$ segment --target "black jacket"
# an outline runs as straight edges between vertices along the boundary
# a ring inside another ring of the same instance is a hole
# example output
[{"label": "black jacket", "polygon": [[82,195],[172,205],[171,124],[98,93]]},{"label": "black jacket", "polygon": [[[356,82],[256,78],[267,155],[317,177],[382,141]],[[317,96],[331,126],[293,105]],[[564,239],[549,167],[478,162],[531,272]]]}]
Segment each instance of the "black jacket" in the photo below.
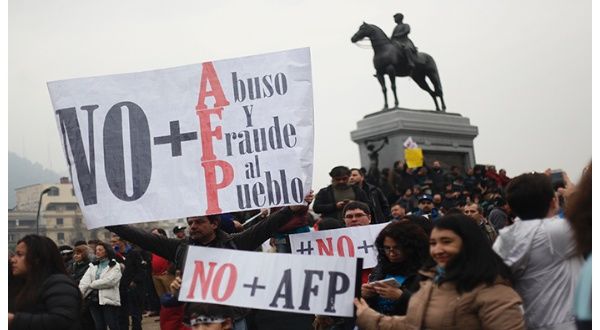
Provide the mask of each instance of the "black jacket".
[{"label": "black jacket", "polygon": [[68,272],[73,280],[74,280],[76,284],[78,284],[88,268],[90,263],[88,262],[74,262],[68,270]]},{"label": "black jacket", "polygon": [[53,274],[46,279],[41,288],[36,303],[21,310],[16,312],[11,328],[12,330],[23,329],[63,329],[70,330],[81,329],[80,319],[81,303],[81,295],[78,288],[70,277],[64,274]]},{"label": "black jacket", "polygon": [[124,267],[119,285],[121,290],[128,288],[133,282],[137,285],[143,285],[145,275],[147,271],[146,264],[142,257],[141,252],[138,248],[132,248],[127,252],[122,254]]},{"label": "black jacket", "polygon": [[367,195],[369,199],[373,217],[373,223],[381,223],[388,222],[391,218],[391,212],[389,204],[386,197],[381,189],[373,185],[364,182],[362,189]]},{"label": "black jacket", "polygon": [[[334,195],[334,190],[332,184],[319,191],[315,197],[313,205],[313,212],[320,213],[323,218],[326,217],[334,218],[338,219],[338,210],[336,207],[336,203]],[[352,184],[351,188],[353,189],[355,196],[356,200],[368,204],[371,210],[374,210],[368,197],[364,191],[358,187]]]},{"label": "black jacket", "polygon": [[217,230],[215,239],[206,245],[200,243],[193,240],[189,237],[184,240],[172,239],[152,234],[136,228],[126,225],[107,226],[106,229],[110,230],[118,235],[122,238],[136,245],[145,250],[149,251],[166,259],[175,264],[177,268],[183,270],[187,248],[190,245],[243,250],[250,251],[256,250],[265,241],[275,234],[278,228],[282,226],[295,215],[290,208],[285,207],[266,218],[243,232],[234,234],[228,234],[221,230]]}]

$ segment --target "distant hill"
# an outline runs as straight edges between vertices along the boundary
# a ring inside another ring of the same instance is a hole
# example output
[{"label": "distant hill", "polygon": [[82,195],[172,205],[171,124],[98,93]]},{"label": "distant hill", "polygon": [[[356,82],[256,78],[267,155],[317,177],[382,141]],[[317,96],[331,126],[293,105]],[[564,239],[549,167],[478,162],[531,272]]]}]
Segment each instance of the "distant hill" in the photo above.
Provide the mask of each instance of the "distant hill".
[{"label": "distant hill", "polygon": [[20,187],[40,183],[54,183],[59,182],[60,177],[68,175],[67,173],[62,174],[43,168],[41,164],[37,163],[33,163],[29,160],[9,151],[8,154],[8,207],[11,208],[16,205],[16,200],[15,189]]}]

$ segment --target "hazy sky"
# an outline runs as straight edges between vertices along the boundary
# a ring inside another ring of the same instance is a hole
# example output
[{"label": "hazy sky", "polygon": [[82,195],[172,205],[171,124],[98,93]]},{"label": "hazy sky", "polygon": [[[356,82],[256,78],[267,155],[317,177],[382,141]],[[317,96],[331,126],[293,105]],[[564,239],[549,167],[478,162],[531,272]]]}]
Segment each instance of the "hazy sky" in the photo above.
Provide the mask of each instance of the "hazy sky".
[{"label": "hazy sky", "polygon": [[[350,140],[350,132],[365,115],[380,110],[382,103],[380,87],[373,76],[372,50],[357,47],[349,41],[363,21],[378,25],[390,34],[394,27],[393,14],[401,11],[412,30],[410,37],[419,49],[432,55],[437,62],[449,112],[460,113],[480,129],[474,142],[477,163],[495,164],[513,176],[526,171],[560,167],[576,178],[592,155],[592,28],[591,1],[538,0],[468,1],[356,1],[352,0],[288,1],[159,1],[151,0],[121,1],[9,0],[8,59],[8,106],[9,122],[8,149],[53,170],[66,173],[66,165],[46,85],[46,81],[149,70],[308,46],[312,54],[315,120],[314,190],[328,184],[328,170],[335,165],[359,166],[358,146]],[[397,80],[400,107],[434,110],[431,98],[407,77]]]}]

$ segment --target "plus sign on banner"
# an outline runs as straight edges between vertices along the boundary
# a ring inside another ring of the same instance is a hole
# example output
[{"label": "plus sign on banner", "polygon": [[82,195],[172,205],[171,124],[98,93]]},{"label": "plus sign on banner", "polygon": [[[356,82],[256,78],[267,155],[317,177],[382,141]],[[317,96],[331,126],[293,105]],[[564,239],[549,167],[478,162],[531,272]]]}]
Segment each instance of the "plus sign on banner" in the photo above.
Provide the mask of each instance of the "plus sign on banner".
[{"label": "plus sign on banner", "polygon": [[375,246],[375,241],[380,232],[388,223],[350,227],[324,231],[316,231],[289,235],[292,254],[314,255],[327,256],[352,257],[363,258],[363,267],[366,269],[375,267],[377,263],[377,258],[378,252]]},{"label": "plus sign on banner", "polygon": [[354,312],[353,299],[356,293],[358,258],[322,257],[256,252],[189,246],[178,298],[180,301],[205,302],[234,306],[299,313],[352,317]]},{"label": "plus sign on banner", "polygon": [[48,86],[75,190],[89,229],[104,226],[229,212],[301,203],[312,182],[313,144],[313,107],[310,53],[308,48],[211,62],[153,71],[49,82]]}]

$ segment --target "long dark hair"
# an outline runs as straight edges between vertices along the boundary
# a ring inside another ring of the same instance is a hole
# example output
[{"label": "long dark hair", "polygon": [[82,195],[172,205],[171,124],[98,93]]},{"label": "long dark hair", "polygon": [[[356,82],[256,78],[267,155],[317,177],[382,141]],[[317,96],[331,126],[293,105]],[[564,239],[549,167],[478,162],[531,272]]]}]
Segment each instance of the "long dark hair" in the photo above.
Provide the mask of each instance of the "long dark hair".
[{"label": "long dark hair", "polygon": [[578,184],[574,192],[569,198],[565,212],[567,220],[570,222],[574,231],[575,239],[579,252],[585,257],[592,251],[592,163],[590,162]]},{"label": "long dark hair", "polygon": [[24,237],[17,244],[24,243],[28,249],[25,256],[25,262],[27,269],[24,279],[23,285],[15,297],[15,311],[21,311],[35,304],[38,298],[39,290],[44,282],[50,275],[57,274],[66,274],[64,263],[57,246],[52,240],[46,237],[32,234]]},{"label": "long dark hair", "polygon": [[512,281],[512,275],[510,269],[505,265],[503,261],[492,249],[483,233],[474,221],[467,216],[462,214],[454,214],[441,217],[434,224],[434,229],[440,229],[451,230],[462,239],[462,249],[447,265],[445,271],[445,277],[442,281],[454,282],[459,293],[470,291],[480,284],[485,283],[491,286],[499,276],[508,281]]},{"label": "long dark hair", "polygon": [[[375,244],[379,252],[378,257],[378,263],[382,268],[383,274],[405,275],[417,272],[424,262],[428,257],[428,238],[423,229],[413,223],[393,221],[383,228],[376,239]],[[383,243],[386,237],[393,239],[401,250],[404,257],[403,261],[399,263],[393,263],[389,261],[383,249]]]}]

